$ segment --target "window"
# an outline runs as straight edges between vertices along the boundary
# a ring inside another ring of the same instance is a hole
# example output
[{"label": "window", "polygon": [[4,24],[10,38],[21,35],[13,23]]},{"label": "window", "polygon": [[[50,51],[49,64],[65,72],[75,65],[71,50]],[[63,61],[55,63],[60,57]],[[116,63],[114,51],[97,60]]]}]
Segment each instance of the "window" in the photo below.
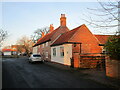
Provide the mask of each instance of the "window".
[{"label": "window", "polygon": [[46,42],[46,46],[48,46],[48,42]]},{"label": "window", "polygon": [[48,52],[46,52],[46,58],[48,58]]},{"label": "window", "polygon": [[42,44],[42,48],[44,48],[44,44]]},{"label": "window", "polygon": [[74,47],[76,47],[76,44],[74,44]]},{"label": "window", "polygon": [[33,57],[41,57],[41,55],[34,54]]},{"label": "window", "polygon": [[64,47],[60,47],[60,56],[63,57],[64,55]]},{"label": "window", "polygon": [[53,56],[56,56],[56,48],[53,48]]}]

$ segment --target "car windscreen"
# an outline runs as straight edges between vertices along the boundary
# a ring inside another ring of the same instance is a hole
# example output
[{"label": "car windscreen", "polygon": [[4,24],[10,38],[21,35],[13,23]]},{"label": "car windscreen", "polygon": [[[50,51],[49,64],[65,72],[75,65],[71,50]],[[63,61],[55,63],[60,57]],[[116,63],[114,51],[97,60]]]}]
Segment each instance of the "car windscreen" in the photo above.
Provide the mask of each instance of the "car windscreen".
[{"label": "car windscreen", "polygon": [[33,57],[41,57],[41,55],[33,55]]}]

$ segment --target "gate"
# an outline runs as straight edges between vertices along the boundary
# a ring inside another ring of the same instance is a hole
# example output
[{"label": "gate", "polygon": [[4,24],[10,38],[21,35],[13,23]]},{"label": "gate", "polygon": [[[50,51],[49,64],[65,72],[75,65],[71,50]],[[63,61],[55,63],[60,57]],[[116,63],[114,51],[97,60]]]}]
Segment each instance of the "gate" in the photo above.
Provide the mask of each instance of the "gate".
[{"label": "gate", "polygon": [[80,55],[80,68],[96,68],[105,69],[105,56],[101,55],[97,56],[99,55],[95,56],[89,55]]}]

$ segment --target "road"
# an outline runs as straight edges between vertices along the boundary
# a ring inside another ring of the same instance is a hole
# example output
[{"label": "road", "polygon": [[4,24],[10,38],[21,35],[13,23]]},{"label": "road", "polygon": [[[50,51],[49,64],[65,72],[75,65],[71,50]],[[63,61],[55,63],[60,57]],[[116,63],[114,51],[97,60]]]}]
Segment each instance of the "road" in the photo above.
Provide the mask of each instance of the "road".
[{"label": "road", "polygon": [[101,84],[91,80],[85,79],[85,75],[79,73],[77,74],[72,71],[73,72],[67,71],[69,70],[64,70],[50,66],[50,65],[43,63],[38,63],[32,64],[28,63],[28,62],[27,58],[23,57],[25,58],[11,58],[3,59],[3,62],[2,67],[3,65],[2,74],[2,81],[3,89],[6,88],[106,88],[107,86]]}]

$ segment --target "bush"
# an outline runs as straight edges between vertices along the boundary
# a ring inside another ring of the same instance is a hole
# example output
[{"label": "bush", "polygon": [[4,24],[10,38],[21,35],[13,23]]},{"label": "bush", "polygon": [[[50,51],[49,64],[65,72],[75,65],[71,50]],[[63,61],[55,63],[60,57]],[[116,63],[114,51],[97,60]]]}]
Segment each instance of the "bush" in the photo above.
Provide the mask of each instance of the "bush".
[{"label": "bush", "polygon": [[107,53],[110,57],[112,59],[120,60],[120,35],[116,35],[109,37],[109,38],[106,44],[105,43],[105,48],[107,52]]}]

